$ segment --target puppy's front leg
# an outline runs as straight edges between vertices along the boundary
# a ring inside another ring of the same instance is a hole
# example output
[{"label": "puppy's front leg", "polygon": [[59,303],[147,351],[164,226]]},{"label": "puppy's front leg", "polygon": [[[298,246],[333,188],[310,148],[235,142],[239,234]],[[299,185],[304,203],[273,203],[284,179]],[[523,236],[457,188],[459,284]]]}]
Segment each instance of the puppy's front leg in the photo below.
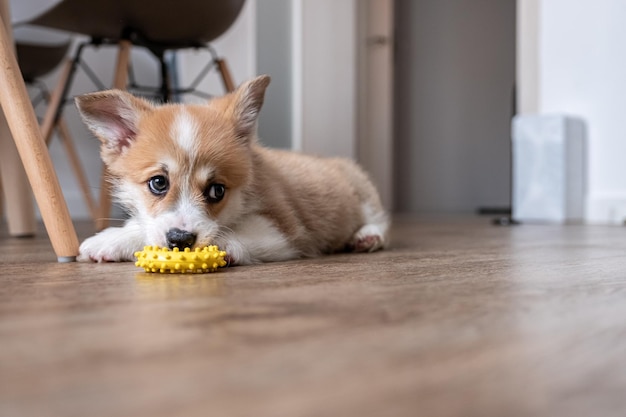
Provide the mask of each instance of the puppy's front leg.
[{"label": "puppy's front leg", "polygon": [[251,215],[244,219],[235,227],[228,232],[224,232],[220,238],[216,239],[216,243],[227,252],[227,256],[230,260],[231,264],[240,265],[253,264],[263,262],[283,261],[296,258],[300,255],[297,250],[291,246],[287,238],[274,226],[270,220],[260,215]]},{"label": "puppy's front leg", "polygon": [[130,220],[122,227],[110,227],[85,240],[80,246],[78,260],[82,261],[107,262],[133,261],[135,252],[143,249],[145,241],[145,234],[137,221]]}]

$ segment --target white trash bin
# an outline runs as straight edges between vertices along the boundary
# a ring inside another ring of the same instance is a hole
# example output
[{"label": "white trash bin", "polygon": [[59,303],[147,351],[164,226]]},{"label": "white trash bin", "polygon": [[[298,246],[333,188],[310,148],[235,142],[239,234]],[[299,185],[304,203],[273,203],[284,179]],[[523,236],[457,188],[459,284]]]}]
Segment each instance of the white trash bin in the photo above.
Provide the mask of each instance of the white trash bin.
[{"label": "white trash bin", "polygon": [[585,183],[586,179],[585,168],[585,125],[581,119],[562,115],[520,115],[513,118],[512,125],[513,182],[512,187],[512,219],[524,223],[564,223],[583,221],[584,215]]}]

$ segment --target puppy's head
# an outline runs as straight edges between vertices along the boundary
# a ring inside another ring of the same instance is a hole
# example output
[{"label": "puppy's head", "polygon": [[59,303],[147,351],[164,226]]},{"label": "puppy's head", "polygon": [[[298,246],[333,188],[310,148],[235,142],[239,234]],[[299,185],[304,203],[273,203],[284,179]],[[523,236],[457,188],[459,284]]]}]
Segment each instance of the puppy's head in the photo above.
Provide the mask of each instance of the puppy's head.
[{"label": "puppy's head", "polygon": [[234,92],[210,101],[205,105],[155,105],[118,90],[93,93],[77,97],[76,103],[80,113],[87,126],[101,141],[101,155],[111,177],[116,197],[146,232],[145,244],[174,247],[201,246],[212,243],[222,230],[233,225],[247,207],[244,203],[245,195],[252,178],[252,161],[251,146],[256,140],[257,119],[270,77],[260,76],[243,84]]}]

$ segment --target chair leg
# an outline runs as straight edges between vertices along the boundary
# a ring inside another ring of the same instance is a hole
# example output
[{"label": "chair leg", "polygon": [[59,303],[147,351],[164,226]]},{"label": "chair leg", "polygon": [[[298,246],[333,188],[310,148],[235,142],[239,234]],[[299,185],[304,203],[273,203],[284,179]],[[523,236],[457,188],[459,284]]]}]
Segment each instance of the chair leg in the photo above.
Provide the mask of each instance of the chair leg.
[{"label": "chair leg", "polygon": [[26,173],[21,163],[18,151],[15,144],[11,139],[11,133],[4,115],[0,111],[0,175],[1,187],[3,192],[5,207],[5,214],[10,236],[31,236],[35,234],[36,230],[36,226],[33,197]]},{"label": "chair leg", "polygon": [[97,213],[97,206],[91,193],[86,174],[81,164],[77,151],[75,147],[65,120],[62,117],[57,123],[57,131],[60,139],[66,151],[69,161],[79,185],[89,212],[92,219],[96,219]]},{"label": "chair leg", "polygon": [[72,74],[75,63],[72,59],[67,59],[61,71],[54,90],[50,96],[45,90],[41,93],[46,101],[47,107],[41,126],[42,135],[47,145],[49,146],[52,136],[54,126],[56,128],[61,142],[65,149],[72,169],[78,182],[86,204],[91,217],[95,220],[97,213],[96,204],[91,193],[85,172],[82,166],[65,120],[60,115],[60,108],[64,105],[63,98],[68,87],[68,83]]},{"label": "chair leg", "polygon": [[[132,45],[130,41],[122,40],[119,45],[116,66],[113,83],[113,88],[125,90],[127,85],[128,77],[128,68],[129,64],[131,47]],[[99,208],[99,214],[96,220],[96,229],[101,230],[107,227],[109,223],[112,202],[110,185],[108,179],[108,174],[105,167],[102,174],[101,181]]]},{"label": "chair leg", "polygon": [[221,58],[216,59],[217,64],[222,80],[226,92],[230,92],[234,91],[236,87],[234,83],[229,69],[227,64],[225,60]]},{"label": "chair leg", "polygon": [[23,81],[13,49],[12,40],[4,22],[0,18],[0,67],[2,71],[0,75],[0,103],[33,191],[54,250],[60,262],[74,261],[78,253],[78,239],[53,166],[51,159],[44,141]]},{"label": "chair leg", "polygon": [[71,59],[67,59],[61,71],[56,85],[47,103],[47,109],[42,122],[41,127],[42,135],[47,145],[49,145],[52,135],[53,129],[57,121],[56,119],[60,108],[63,104],[64,93],[72,71],[73,63]]},{"label": "chair leg", "polygon": [[160,96],[163,103],[166,103],[172,101],[172,90],[170,80],[170,72],[167,63],[163,54],[157,56],[160,65],[161,81]]}]

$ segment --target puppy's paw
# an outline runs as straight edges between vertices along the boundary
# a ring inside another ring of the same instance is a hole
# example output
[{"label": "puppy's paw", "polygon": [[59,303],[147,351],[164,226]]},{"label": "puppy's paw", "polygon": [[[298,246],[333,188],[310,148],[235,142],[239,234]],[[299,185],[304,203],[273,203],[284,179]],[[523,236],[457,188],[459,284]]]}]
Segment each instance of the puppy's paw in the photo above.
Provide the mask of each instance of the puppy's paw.
[{"label": "puppy's paw", "polygon": [[249,251],[242,242],[232,236],[220,238],[219,242],[213,243],[226,252],[225,260],[226,260],[229,266],[237,266],[253,264],[259,262],[252,259]]},{"label": "puppy's paw", "polygon": [[228,266],[245,265],[251,263],[249,259],[249,255],[242,246],[239,242],[233,241],[228,241],[218,246],[226,252],[225,260],[226,260]]},{"label": "puppy's paw", "polygon": [[136,239],[129,238],[124,228],[109,228],[85,240],[80,246],[78,260],[84,262],[111,262],[134,261],[134,252],[142,249],[141,244],[137,245]]},{"label": "puppy's paw", "polygon": [[224,258],[224,259],[226,262],[226,266],[228,267],[237,265],[237,261],[236,260],[233,256],[228,253],[227,254]]},{"label": "puppy's paw", "polygon": [[355,252],[373,252],[382,249],[385,245],[385,237],[383,229],[377,225],[370,224],[362,227],[354,236],[352,240],[348,245],[348,250]]},{"label": "puppy's paw", "polygon": [[134,253],[116,243],[114,243],[107,239],[101,233],[85,240],[80,246],[78,260],[84,262],[116,262],[129,261],[133,260],[132,256]]}]

